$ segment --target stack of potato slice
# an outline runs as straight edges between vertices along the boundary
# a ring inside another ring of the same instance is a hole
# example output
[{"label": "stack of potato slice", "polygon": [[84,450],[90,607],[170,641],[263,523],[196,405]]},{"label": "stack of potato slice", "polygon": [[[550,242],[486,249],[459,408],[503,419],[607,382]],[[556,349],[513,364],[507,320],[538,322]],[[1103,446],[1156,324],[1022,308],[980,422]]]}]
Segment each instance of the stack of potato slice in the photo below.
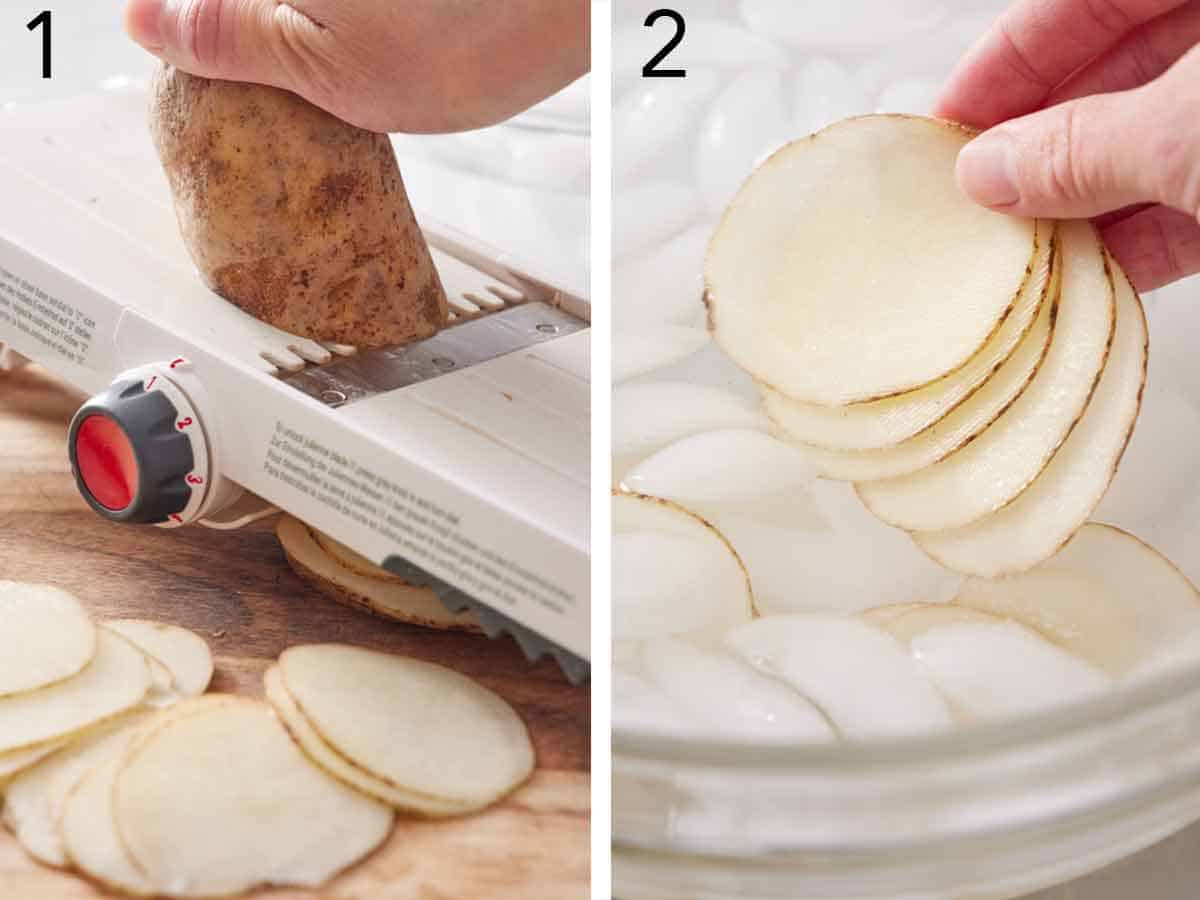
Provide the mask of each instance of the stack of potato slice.
[{"label": "stack of potato slice", "polygon": [[1146,375],[1148,336],[1140,299],[1089,223],[1024,220],[982,209],[959,192],[954,179],[955,158],[972,134],[955,124],[912,116],[868,116],[843,121],[777,152],[750,177],[728,209],[711,242],[705,262],[706,301],[713,338],[760,386],[766,411],[781,432],[804,447],[826,477],[855,482],[860,499],[882,521],[910,532],[927,555],[953,570],[985,577],[1026,570],[1051,556],[1082,526],[1107,490],[1135,425]]},{"label": "stack of potato slice", "polygon": [[75,596],[52,587],[0,581],[0,788],[3,820],[31,856],[51,866],[72,867],[108,886],[133,895],[224,896],[265,884],[317,886],[379,846],[390,833],[396,809],[432,816],[458,815],[484,808],[518,786],[534,769],[534,751],[523,722],[502,699],[463,676],[436,665],[342,645],[314,645],[289,648],[266,676],[267,703],[226,694],[204,694],[214,670],[210,649],[200,636],[175,626],[135,619],[94,622]]},{"label": "stack of potato slice", "polygon": [[409,584],[400,577],[373,563],[352,549],[291,516],[283,515],[277,523],[276,534],[290,566],[302,579],[333,600],[389,619],[432,628],[481,632],[478,622],[470,612],[450,613],[431,588]]}]

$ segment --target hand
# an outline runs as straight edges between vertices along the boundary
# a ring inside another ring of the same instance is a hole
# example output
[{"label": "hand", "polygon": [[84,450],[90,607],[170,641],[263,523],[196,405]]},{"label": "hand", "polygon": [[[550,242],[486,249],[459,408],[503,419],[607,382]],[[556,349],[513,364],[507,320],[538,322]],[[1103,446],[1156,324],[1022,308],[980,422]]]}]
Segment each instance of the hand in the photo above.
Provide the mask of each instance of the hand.
[{"label": "hand", "polygon": [[355,125],[375,131],[440,132],[474,129],[501,121],[530,106],[584,74],[589,66],[590,9],[587,0],[405,0],[151,0],[127,0],[125,23],[130,36],[149,51],[188,72],[212,78],[262,83],[288,89]]},{"label": "hand", "polygon": [[957,167],[958,183],[975,201],[993,208],[1022,215],[1054,217],[1095,217],[1109,247],[1140,290],[1149,290],[1200,270],[1200,38],[1200,0],[1016,0],[952,73],[934,113],[988,129],[961,152]]}]

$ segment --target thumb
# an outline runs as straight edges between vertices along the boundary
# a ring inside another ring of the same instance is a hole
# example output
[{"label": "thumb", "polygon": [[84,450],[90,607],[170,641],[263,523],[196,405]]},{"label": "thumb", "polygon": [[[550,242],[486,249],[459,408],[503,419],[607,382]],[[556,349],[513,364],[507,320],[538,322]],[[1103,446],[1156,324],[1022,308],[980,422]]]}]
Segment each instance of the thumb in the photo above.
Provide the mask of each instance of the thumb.
[{"label": "thumb", "polygon": [[190,73],[211,78],[263,83],[288,89],[312,98],[322,85],[312,83],[328,67],[323,63],[328,59],[325,29],[293,6],[272,0],[128,0],[125,12],[125,27],[131,38],[158,57]]},{"label": "thumb", "polygon": [[1084,97],[1002,123],[970,142],[959,154],[956,171],[959,187],[977,203],[1002,211],[1027,216],[1066,218],[1085,218],[1140,202],[1173,202],[1162,196],[1165,187],[1155,173],[1154,142],[1172,123],[1155,116],[1150,87],[1125,92]]}]

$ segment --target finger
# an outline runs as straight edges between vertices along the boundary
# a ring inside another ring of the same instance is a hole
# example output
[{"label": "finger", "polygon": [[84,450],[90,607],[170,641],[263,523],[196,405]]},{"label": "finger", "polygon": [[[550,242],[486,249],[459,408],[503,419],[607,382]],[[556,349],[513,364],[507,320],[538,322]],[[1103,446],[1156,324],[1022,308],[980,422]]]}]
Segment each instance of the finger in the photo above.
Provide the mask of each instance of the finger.
[{"label": "finger", "polygon": [[968,144],[959,155],[956,172],[962,190],[981,204],[1019,215],[1070,218],[1090,217],[1141,202],[1162,203],[1195,216],[1200,209],[1200,179],[1196,162],[1200,157],[1200,95],[1194,87],[1200,77],[1200,50],[1198,46],[1155,82],[1135,90],[1076,99],[999,125]]},{"label": "finger", "polygon": [[986,128],[1040,107],[1058,85],[1068,78],[1072,73],[1118,43],[1132,29],[1183,4],[1184,0],[1020,0],[1008,8],[977,44],[970,49],[951,74],[935,108],[937,115]]},{"label": "finger", "polygon": [[1150,82],[1166,71],[1195,44],[1200,43],[1200,0],[1191,1],[1131,31],[1112,49],[1076,73],[1052,92],[1046,103],[1051,105],[1091,94],[1122,91]]},{"label": "finger", "polygon": [[125,12],[125,25],[130,37],[163,60],[193,74],[212,78],[262,83],[298,91],[317,103],[319,94],[332,88],[331,80],[322,74],[331,70],[327,62],[332,56],[332,34],[324,25],[299,11],[296,7],[271,0],[128,0]]},{"label": "finger", "polygon": [[1200,271],[1200,222],[1188,215],[1163,206],[1154,206],[1104,229],[1102,234],[1107,245],[1139,291],[1149,291]]}]

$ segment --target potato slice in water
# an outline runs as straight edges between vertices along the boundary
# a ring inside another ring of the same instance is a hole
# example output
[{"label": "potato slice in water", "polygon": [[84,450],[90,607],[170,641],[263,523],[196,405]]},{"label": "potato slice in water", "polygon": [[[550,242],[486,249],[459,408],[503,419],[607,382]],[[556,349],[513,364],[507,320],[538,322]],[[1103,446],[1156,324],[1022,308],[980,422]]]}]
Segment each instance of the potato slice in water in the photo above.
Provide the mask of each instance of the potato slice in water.
[{"label": "potato slice in water", "polygon": [[991,576],[1024,571],[1052,556],[1081,527],[1103,497],[1116,472],[1137,420],[1147,371],[1148,331],[1141,303],[1128,279],[1111,258],[1108,265],[1116,273],[1118,312],[1113,344],[1099,383],[1079,423],[1032,484],[1004,508],[960,529],[915,534],[916,543],[931,557],[951,569],[968,574]]},{"label": "potato slice in water", "polygon": [[950,625],[975,624],[1001,624],[1007,619],[981,611],[952,604],[901,604],[897,610],[890,607],[878,607],[860,614],[860,618],[886,631],[906,646],[910,646],[917,637],[934,628]]},{"label": "potato slice in water", "polygon": [[612,592],[614,637],[621,639],[643,639],[670,634],[680,634],[713,627],[729,627],[752,617],[753,601],[748,572],[731,544],[710,523],[671,501],[638,494],[616,492],[613,496],[613,577]]},{"label": "potato slice in water", "polygon": [[145,711],[136,711],[97,728],[15,777],[6,789],[2,820],[14,833],[26,851],[35,858],[49,865],[61,867],[68,863],[59,825],[69,794],[89,771],[121,755],[136,733],[138,725],[150,714]]},{"label": "potato slice in water", "polygon": [[301,753],[268,705],[239,698],[218,704],[204,704],[189,714],[177,715],[146,728],[124,755],[112,786],[113,810],[118,834],[131,859],[157,889],[179,896],[211,896],[242,892],[260,884],[316,886],[375,849],[391,832],[392,810],[324,774]]},{"label": "potato slice in water", "polygon": [[174,690],[179,697],[189,697],[201,694],[207,689],[213,674],[213,659],[208,643],[200,635],[181,627],[159,622],[141,619],[117,619],[104,621],[103,625],[123,636],[169,672]]},{"label": "potato slice in water", "polygon": [[[792,437],[812,447],[836,450],[870,450],[893,447],[921,434],[962,405],[989,379],[1000,376],[1002,365],[1008,370],[1007,380],[1022,386],[1031,376],[1048,343],[1053,316],[1044,311],[1056,298],[1052,291],[1051,269],[1056,247],[1054,222],[1037,220],[1037,251],[1014,308],[982,349],[956,371],[924,387],[880,400],[834,408],[798,401],[767,387],[761,388],[767,416]],[[1004,366],[1020,347],[1026,349],[1021,366]],[[992,419],[982,417],[977,432]]]},{"label": "potato slice in water", "polygon": [[66,679],[80,672],[94,656],[96,649],[95,627],[81,603],[68,592],[46,585],[0,581],[0,697],[41,688]]},{"label": "potato slice in water", "polygon": [[973,439],[1002,415],[1029,385],[1042,363],[1052,338],[1059,299],[1060,272],[1055,272],[1052,285],[1053,299],[1044,305],[1032,329],[1013,355],[976,391],[946,416],[919,434],[895,446],[872,450],[830,450],[812,447],[803,448],[806,456],[823,477],[839,480],[861,482],[893,478],[916,472],[941,461]]},{"label": "potato slice in water", "polygon": [[1015,304],[1035,254],[1034,221],[998,214],[972,203],[958,188],[954,176],[956,155],[972,136],[967,129],[934,119],[900,116],[866,116],[842,121],[776,152],[750,176],[729,206],[710,243],[705,262],[706,300],[713,339],[733,361],[761,382],[795,399],[829,406],[868,401],[920,388],[964,366],[991,338]]},{"label": "potato slice in water", "polygon": [[469,807],[391,785],[377,778],[368,771],[357,766],[340,754],[319,735],[297,706],[286,689],[278,665],[273,665],[266,672],[264,678],[265,695],[291,736],[310,759],[333,777],[379,800],[397,808],[427,816],[449,816],[469,811]]},{"label": "potato slice in water", "polygon": [[319,591],[337,602],[365,610],[387,618],[427,627],[478,632],[480,628],[475,617],[468,612],[450,613],[431,589],[400,582],[395,583],[357,573],[336,560],[325,551],[317,541],[313,530],[295,518],[285,515],[280,517],[276,527],[276,533],[289,564],[299,576]]},{"label": "potato slice in water", "polygon": [[971,442],[933,466],[905,476],[860,484],[857,493],[870,510],[884,522],[913,531],[933,531],[964,526],[1006,505],[1038,476],[1080,419],[1097,384],[1106,359],[1115,324],[1115,291],[1098,235],[1088,221],[1060,222],[1063,253],[1062,287],[1053,340],[1034,379],[1007,410]]},{"label": "potato slice in water", "polygon": [[47,687],[0,699],[0,751],[20,749],[72,734],[134,707],[142,701],[150,687],[150,671],[143,654],[128,641],[112,632],[102,628],[96,630],[96,654],[81,672],[65,681]]},{"label": "potato slice in water", "polygon": [[1058,554],[1024,574],[993,579],[967,578],[955,602],[960,605],[1017,620],[1113,676],[1123,676],[1144,663],[1159,651],[1169,650],[1182,635],[1200,630],[1200,593],[1170,561],[1131,534],[1107,525],[1092,523],[1083,526]]},{"label": "potato slice in water", "polygon": [[511,791],[530,776],[536,759],[525,723],[503,699],[462,674],[428,662],[336,644],[292,646],[278,660],[286,690],[318,734],[340,754],[388,784],[472,808],[483,808]]},{"label": "potato slice in water", "polygon": [[763,618],[730,631],[725,640],[734,653],[766,674],[790,684],[817,705],[845,738],[856,740],[944,731],[952,725],[951,708],[919,670],[907,649],[885,631],[855,618],[810,614]]}]

